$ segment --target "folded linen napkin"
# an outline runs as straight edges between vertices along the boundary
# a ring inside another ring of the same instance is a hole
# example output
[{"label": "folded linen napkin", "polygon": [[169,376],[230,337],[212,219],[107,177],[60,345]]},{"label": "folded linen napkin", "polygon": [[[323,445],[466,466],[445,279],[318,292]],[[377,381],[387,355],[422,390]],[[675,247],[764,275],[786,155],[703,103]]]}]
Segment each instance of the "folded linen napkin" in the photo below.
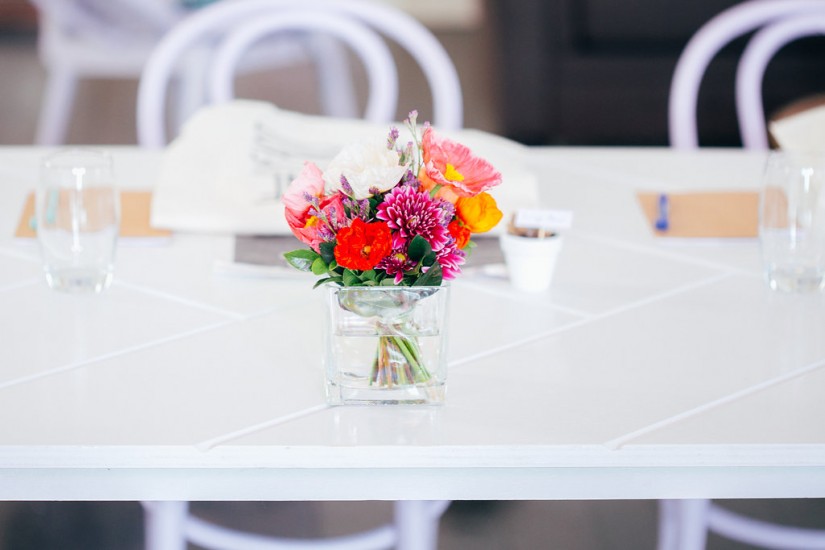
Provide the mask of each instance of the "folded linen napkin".
[{"label": "folded linen napkin", "polygon": [[[256,155],[261,128],[265,129],[267,141],[288,152],[290,157],[316,161],[320,168],[345,145],[364,139],[385,139],[390,126],[363,121],[306,115],[279,109],[268,103],[248,100],[239,100],[201,109],[187,122],[179,136],[165,149],[152,203],[152,225],[177,231],[234,234],[280,235],[289,233],[281,201],[261,191],[271,184],[272,175],[262,169]],[[533,207],[538,204],[537,177],[522,163],[525,147],[506,139],[476,129],[442,133],[468,146],[474,153],[487,159],[502,173],[503,183],[491,191],[505,215],[523,207]],[[394,123],[401,130],[404,141],[403,123]]]}]

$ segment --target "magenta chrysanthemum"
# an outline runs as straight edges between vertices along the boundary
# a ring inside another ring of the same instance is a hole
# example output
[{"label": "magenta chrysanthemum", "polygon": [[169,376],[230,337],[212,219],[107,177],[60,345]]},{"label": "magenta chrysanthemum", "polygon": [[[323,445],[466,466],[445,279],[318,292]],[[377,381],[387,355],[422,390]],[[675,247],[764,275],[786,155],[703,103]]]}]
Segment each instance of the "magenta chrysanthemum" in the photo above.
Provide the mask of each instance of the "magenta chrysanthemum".
[{"label": "magenta chrysanthemum", "polygon": [[451,280],[456,278],[461,272],[461,267],[465,262],[466,254],[462,250],[458,249],[453,238],[448,245],[444,247],[436,253],[437,261],[441,267],[442,271],[442,275],[445,280]]},{"label": "magenta chrysanthemum", "polygon": [[396,285],[401,283],[405,272],[412,269],[416,266],[416,262],[412,261],[403,250],[393,250],[393,252],[384,258],[375,268],[385,270],[386,274],[394,277],[394,282]]},{"label": "magenta chrysanthemum", "polygon": [[447,228],[449,222],[452,216],[452,205],[440,199],[434,199],[426,192],[420,192],[413,186],[399,185],[386,195],[383,202],[377,207],[376,218],[386,222],[393,232],[393,249],[400,250],[406,250],[406,243],[414,237],[419,235],[426,239],[434,251],[438,252],[448,244],[452,238]]}]

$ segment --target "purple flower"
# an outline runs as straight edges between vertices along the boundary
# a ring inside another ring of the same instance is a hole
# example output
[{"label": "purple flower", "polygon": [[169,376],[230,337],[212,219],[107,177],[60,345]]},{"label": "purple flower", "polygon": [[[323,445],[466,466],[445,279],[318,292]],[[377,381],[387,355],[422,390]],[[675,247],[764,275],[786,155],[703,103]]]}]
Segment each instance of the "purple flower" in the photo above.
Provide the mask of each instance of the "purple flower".
[{"label": "purple flower", "polygon": [[401,283],[405,272],[412,269],[416,266],[416,262],[412,261],[403,250],[393,250],[392,253],[385,257],[376,267],[383,270],[389,275],[394,275],[394,283],[397,285]]},{"label": "purple flower", "polygon": [[451,280],[456,278],[461,272],[461,267],[465,262],[466,253],[457,248],[455,240],[453,238],[450,243],[437,252],[436,256],[438,262],[442,269],[442,275],[445,280]]},{"label": "purple flower", "polygon": [[376,218],[387,223],[393,234],[393,249],[406,250],[406,244],[414,237],[419,235],[426,239],[434,251],[439,251],[453,239],[447,228],[450,219],[445,215],[445,205],[450,205],[440,199],[434,199],[426,192],[418,192],[414,186],[406,185],[399,185],[386,194],[384,200],[377,208]]},{"label": "purple flower", "polygon": [[391,127],[388,137],[387,144],[387,148],[391,150],[395,148],[398,139],[400,134],[398,128],[394,127]]}]

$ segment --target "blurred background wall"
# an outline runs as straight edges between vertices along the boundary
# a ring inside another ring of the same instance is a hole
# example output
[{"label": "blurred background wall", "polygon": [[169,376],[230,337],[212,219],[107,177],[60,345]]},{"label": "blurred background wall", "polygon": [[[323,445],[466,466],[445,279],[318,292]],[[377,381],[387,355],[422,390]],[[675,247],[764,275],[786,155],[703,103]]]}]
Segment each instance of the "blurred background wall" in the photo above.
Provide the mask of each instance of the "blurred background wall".
[{"label": "blurred background wall", "polygon": [[[502,93],[497,107],[505,134],[529,144],[602,144],[667,145],[667,101],[670,82],[678,56],[693,33],[717,13],[739,2],[726,0],[489,0],[489,19],[496,37],[494,66],[499,69]],[[765,76],[764,101],[768,114],[798,97],[825,91],[825,37],[802,39],[783,49],[769,66]],[[702,145],[740,146],[733,96],[735,66],[746,40],[742,38],[723,50],[711,65],[700,90],[698,113],[699,134]]]},{"label": "blurred background wall", "polygon": [[[667,145],[667,92],[677,57],[692,34],[713,15],[737,2],[731,0],[408,0],[382,0],[403,7],[434,30],[458,66],[465,97],[466,126],[499,133],[528,144],[615,145]],[[27,0],[0,0],[0,144],[32,143],[44,76],[36,55],[36,14]],[[135,143],[134,112],[136,81],[102,80],[82,82],[69,135],[70,143]],[[768,114],[797,97],[825,90],[825,71],[821,71],[825,37],[802,39],[783,49],[768,69],[765,80],[765,103]],[[734,66],[745,41],[741,39],[725,49],[713,63],[701,89],[699,107],[699,134],[703,145],[739,146],[733,99]],[[311,70],[297,68],[281,74],[251,78],[238,84],[242,96],[271,100],[283,108],[317,113],[317,98],[304,90],[313,86]],[[414,107],[426,112],[430,97],[413,62],[402,55],[400,117]]]}]

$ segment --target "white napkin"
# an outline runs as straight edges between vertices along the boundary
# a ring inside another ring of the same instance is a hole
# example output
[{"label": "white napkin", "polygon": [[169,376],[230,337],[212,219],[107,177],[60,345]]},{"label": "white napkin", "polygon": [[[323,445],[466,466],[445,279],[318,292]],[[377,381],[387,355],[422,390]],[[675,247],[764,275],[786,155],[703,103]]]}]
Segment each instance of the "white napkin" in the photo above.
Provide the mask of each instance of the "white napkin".
[{"label": "white napkin", "polygon": [[781,149],[791,151],[825,151],[825,105],[805,110],[797,114],[773,121],[769,125],[770,132]]},{"label": "white napkin", "polygon": [[[289,233],[281,202],[261,194],[263,175],[252,154],[257,123],[262,124],[293,151],[306,150],[306,158],[331,157],[346,144],[369,138],[385,139],[391,125],[376,124],[363,121],[306,115],[278,109],[269,103],[244,100],[202,108],[188,121],[178,138],[168,146],[164,154],[152,204],[152,226],[176,231],[241,234],[276,235]],[[524,207],[538,206],[538,190],[536,178],[523,162],[524,147],[512,141],[479,130],[462,130],[443,134],[469,147],[476,154],[488,160],[502,173],[503,183],[491,191],[505,215]],[[404,139],[403,124],[395,123]]]}]

